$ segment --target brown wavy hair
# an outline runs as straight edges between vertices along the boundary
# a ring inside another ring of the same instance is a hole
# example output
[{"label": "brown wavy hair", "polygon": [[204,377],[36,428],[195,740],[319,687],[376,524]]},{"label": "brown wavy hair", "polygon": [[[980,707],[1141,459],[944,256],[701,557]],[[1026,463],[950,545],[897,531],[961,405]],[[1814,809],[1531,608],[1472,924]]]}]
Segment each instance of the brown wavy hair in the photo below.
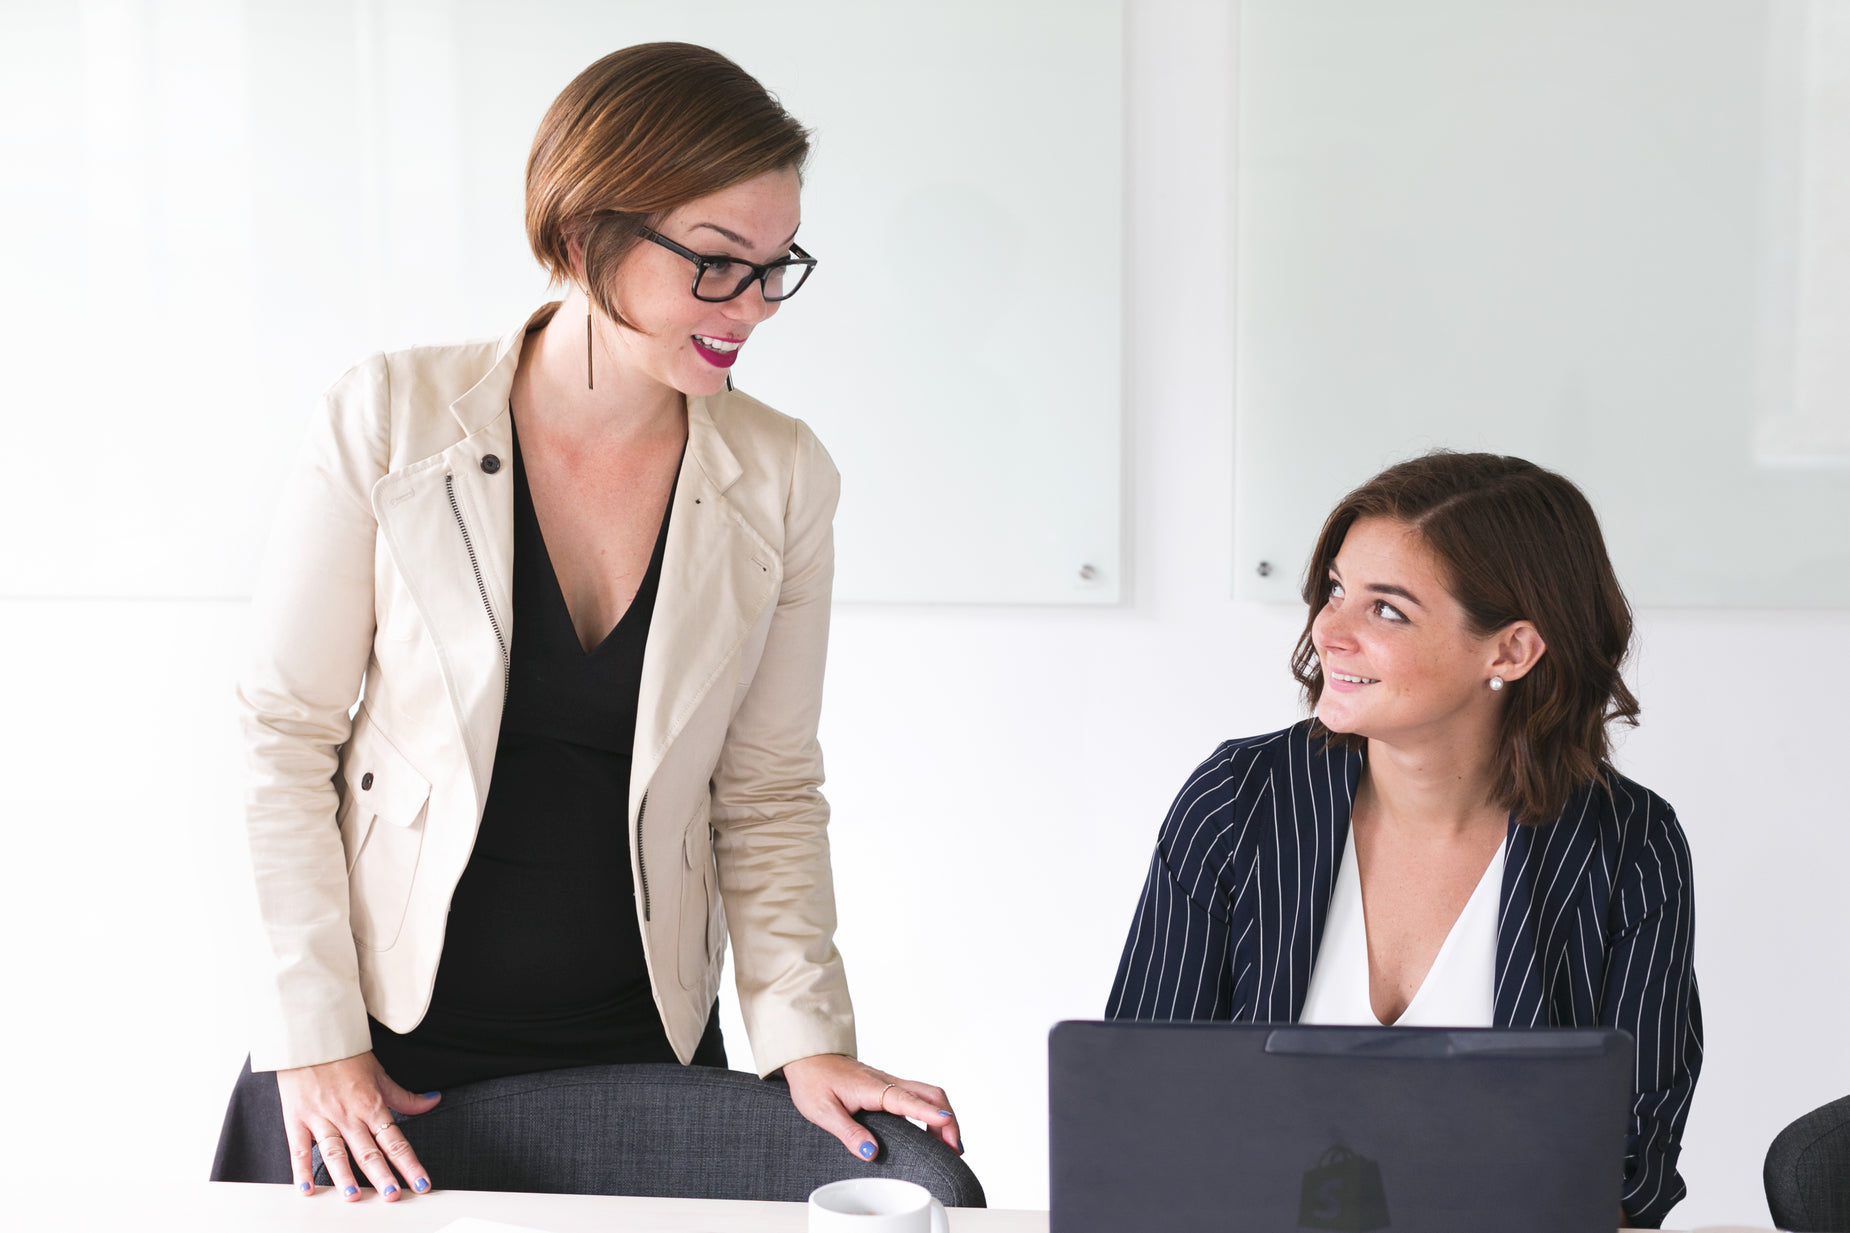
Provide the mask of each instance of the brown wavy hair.
[{"label": "brown wavy hair", "polygon": [[723,54],[691,43],[661,42],[631,46],[605,56],[580,73],[548,108],[534,139],[526,174],[526,224],[531,250],[557,283],[573,279],[570,241],[582,242],[585,291],[611,320],[629,327],[615,307],[613,276],[619,264],[640,240],[639,228],[652,227],[676,207],[765,173],[793,167],[800,175],[809,153],[809,134],[756,79]]},{"label": "brown wavy hair", "polygon": [[[1390,467],[1351,492],[1330,513],[1319,536],[1301,591],[1310,612],[1292,658],[1292,669],[1313,712],[1324,684],[1310,627],[1330,597],[1330,567],[1351,527],[1361,518],[1388,518],[1413,528],[1433,553],[1475,633],[1483,637],[1522,619],[1533,623],[1547,647],[1532,671],[1505,687],[1494,794],[1522,824],[1535,825],[1556,819],[1575,790],[1602,780],[1610,758],[1609,724],[1617,720],[1636,727],[1640,706],[1620,674],[1631,647],[1632,613],[1608,558],[1595,513],[1580,489],[1562,476],[1520,458],[1441,450]],[[1332,732],[1318,722],[1313,728],[1331,742],[1353,749],[1365,748],[1364,737]]]}]

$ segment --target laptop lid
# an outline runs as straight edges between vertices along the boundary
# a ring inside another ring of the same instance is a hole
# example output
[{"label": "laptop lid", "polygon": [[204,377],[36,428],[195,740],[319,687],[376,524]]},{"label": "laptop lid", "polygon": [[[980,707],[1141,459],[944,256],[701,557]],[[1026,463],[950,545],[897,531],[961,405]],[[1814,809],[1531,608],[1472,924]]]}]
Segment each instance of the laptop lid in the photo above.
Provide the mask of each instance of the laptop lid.
[{"label": "laptop lid", "polygon": [[1071,1022],[1056,1024],[1049,1041],[1051,1233],[1148,1233],[1406,1229],[1430,1233],[1611,1233],[1618,1223],[1633,1063],[1631,1036],[1609,1029],[1444,1029],[1326,1027],[1183,1022]]}]

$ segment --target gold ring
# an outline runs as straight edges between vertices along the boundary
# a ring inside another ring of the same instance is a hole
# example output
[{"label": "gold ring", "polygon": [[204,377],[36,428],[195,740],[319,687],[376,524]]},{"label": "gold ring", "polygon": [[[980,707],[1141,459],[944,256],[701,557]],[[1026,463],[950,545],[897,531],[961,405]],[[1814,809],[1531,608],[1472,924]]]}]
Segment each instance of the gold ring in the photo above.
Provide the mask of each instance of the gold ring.
[{"label": "gold ring", "polygon": [[883,1088],[879,1098],[879,1104],[882,1111],[885,1112],[885,1098],[888,1091],[897,1086],[897,1082],[889,1082]]},{"label": "gold ring", "polygon": [[388,1122],[373,1128],[372,1133],[376,1137],[383,1133],[384,1130],[394,1128],[396,1122]]}]

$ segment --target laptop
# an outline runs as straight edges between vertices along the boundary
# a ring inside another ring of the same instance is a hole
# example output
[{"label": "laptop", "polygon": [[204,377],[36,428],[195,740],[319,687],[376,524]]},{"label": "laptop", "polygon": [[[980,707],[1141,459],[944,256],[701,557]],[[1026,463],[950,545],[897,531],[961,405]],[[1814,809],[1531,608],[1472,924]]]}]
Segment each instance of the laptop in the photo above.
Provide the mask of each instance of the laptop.
[{"label": "laptop", "polygon": [[1445,1233],[1612,1233],[1619,1220],[1634,1048],[1630,1035],[1611,1029],[1453,1029],[1324,1027],[1185,1022],[1074,1021],[1057,1024],[1049,1038],[1051,1233],[1276,1233],[1304,1229],[1365,1233],[1379,1229]]}]

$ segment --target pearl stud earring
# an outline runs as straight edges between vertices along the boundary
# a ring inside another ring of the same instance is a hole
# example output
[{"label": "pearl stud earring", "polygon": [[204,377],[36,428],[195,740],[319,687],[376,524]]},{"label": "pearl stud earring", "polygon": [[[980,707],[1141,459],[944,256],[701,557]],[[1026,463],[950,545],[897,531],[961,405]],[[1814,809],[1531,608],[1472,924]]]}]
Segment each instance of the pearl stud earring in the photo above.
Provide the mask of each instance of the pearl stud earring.
[{"label": "pearl stud earring", "polygon": [[1505,682],[1500,676],[1493,676],[1488,683],[1490,690],[1494,692],[1500,691],[1503,689]]}]

